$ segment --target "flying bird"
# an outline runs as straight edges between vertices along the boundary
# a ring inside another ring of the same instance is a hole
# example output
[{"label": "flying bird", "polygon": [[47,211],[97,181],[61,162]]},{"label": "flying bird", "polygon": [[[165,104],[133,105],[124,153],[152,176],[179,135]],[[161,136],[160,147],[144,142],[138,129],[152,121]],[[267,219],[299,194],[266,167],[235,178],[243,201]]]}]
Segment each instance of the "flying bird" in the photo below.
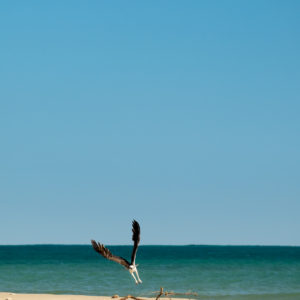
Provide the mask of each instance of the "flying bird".
[{"label": "flying bird", "polygon": [[[124,266],[130,273],[134,279],[136,283],[137,284],[142,283],[138,273],[137,268],[138,265],[135,264],[136,255],[138,246],[140,241],[140,228],[139,223],[135,220],[133,220],[132,225],[132,239],[134,243],[131,256],[131,260],[130,264],[125,258],[118,256],[112,254],[108,248],[107,248],[102,244],[98,243],[94,240],[91,240],[92,245],[95,251],[102,255],[104,257],[108,259],[116,262]],[[136,278],[135,276],[136,273]]]}]

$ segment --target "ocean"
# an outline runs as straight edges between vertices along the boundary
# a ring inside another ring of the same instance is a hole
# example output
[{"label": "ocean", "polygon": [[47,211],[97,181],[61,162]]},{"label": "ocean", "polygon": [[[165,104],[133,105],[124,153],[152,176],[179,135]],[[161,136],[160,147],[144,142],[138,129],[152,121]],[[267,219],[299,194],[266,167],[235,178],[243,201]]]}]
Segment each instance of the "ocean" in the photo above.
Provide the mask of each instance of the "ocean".
[{"label": "ocean", "polygon": [[[105,259],[93,250],[90,245],[29,245],[27,246],[0,246],[0,291],[23,293],[83,294],[111,296],[115,294],[122,296],[131,295],[148,297],[155,296],[161,287],[166,291],[180,293],[197,293],[197,296],[184,296],[199,299],[239,299],[243,300],[260,299],[264,300],[273,299],[300,299],[300,247],[266,246],[200,246],[196,245],[182,246],[139,246],[136,262],[139,266],[139,274],[143,283],[137,286],[128,271],[114,262]],[[107,246],[115,254],[130,259],[132,246]]]}]

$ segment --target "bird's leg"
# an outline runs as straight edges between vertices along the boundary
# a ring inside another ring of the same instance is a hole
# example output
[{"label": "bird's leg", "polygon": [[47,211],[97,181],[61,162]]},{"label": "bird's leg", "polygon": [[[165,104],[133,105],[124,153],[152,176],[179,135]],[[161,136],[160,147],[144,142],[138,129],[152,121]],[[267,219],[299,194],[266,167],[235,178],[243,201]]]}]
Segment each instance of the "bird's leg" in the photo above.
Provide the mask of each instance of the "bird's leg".
[{"label": "bird's leg", "polygon": [[142,283],[142,282],[139,276],[137,269],[135,271],[137,277],[138,283]]},{"label": "bird's leg", "polygon": [[130,273],[134,279],[136,284],[138,284],[139,283],[135,277],[133,272],[130,272]]}]

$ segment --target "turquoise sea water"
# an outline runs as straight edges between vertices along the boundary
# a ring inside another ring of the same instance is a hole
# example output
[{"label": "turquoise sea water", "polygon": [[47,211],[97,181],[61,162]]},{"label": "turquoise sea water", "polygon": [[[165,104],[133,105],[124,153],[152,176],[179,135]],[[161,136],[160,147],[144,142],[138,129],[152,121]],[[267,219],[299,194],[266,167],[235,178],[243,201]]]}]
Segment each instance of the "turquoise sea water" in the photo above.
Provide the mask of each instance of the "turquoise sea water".
[{"label": "turquoise sea water", "polygon": [[[194,292],[198,293],[197,299],[300,299],[300,247],[242,246],[140,246],[138,252],[136,261],[143,284],[136,286],[128,271],[121,266],[103,258],[88,245],[35,245],[33,246],[0,246],[0,291],[32,293],[78,294],[95,295],[110,295],[117,294],[123,296],[128,294],[143,296],[153,296],[152,291],[158,291],[161,286],[167,291],[182,292]],[[114,254],[130,259],[132,246],[108,246]]]}]

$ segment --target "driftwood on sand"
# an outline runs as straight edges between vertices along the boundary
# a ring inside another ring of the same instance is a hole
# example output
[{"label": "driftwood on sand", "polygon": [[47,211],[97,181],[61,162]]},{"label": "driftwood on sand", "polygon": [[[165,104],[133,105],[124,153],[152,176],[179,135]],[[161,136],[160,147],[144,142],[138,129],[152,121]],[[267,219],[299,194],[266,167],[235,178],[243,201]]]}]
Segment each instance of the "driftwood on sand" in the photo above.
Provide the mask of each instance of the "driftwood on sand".
[{"label": "driftwood on sand", "polygon": [[157,300],[162,296],[173,296],[173,295],[177,296],[184,295],[189,296],[187,295],[194,296],[198,296],[198,294],[196,293],[190,292],[182,293],[168,292],[163,290],[163,286],[162,288],[161,286],[160,291],[152,292],[154,293],[158,293],[157,297],[156,295],[156,300]]},{"label": "driftwood on sand", "polygon": [[[198,296],[198,294],[196,293],[191,292],[183,293],[170,292],[164,291],[163,287],[160,287],[160,291],[156,291],[152,293],[158,293],[156,297],[156,300],[157,300],[162,296],[167,296],[165,297],[172,296],[180,296],[184,295],[189,296]],[[127,295],[127,296],[120,298],[120,300],[134,299],[135,300],[145,300],[145,299],[137,297],[131,295]],[[115,295],[111,298],[116,298],[119,296]]]},{"label": "driftwood on sand", "polygon": [[119,299],[122,300],[133,299],[136,300],[144,300],[144,299],[136,297],[131,295],[128,295]]}]

